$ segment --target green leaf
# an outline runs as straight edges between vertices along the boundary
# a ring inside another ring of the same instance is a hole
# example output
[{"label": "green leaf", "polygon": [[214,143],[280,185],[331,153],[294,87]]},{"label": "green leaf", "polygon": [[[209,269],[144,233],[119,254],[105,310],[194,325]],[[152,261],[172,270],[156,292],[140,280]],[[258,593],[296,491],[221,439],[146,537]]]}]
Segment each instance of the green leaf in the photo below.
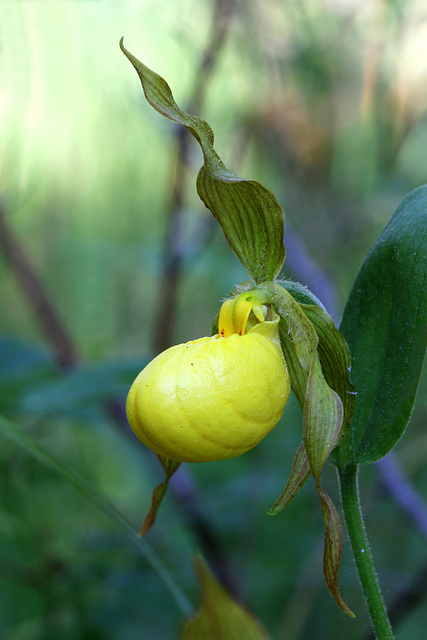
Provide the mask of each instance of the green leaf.
[{"label": "green leaf", "polygon": [[107,517],[122,529],[132,542],[145,557],[159,577],[164,583],[180,610],[187,616],[191,610],[190,603],[160,559],[148,543],[138,535],[132,526],[116,507],[106,498],[89,482],[76,471],[60,460],[42,446],[35,440],[26,434],[12,422],[0,417],[0,433],[13,441],[44,465],[52,469],[69,482],[97,508],[101,510]]},{"label": "green leaf", "polygon": [[252,614],[235,601],[215,579],[203,561],[197,558],[196,567],[202,591],[202,601],[199,609],[195,616],[184,624],[178,640],[268,640],[269,636]]},{"label": "green leaf", "polygon": [[405,197],[369,253],[358,274],[345,307],[341,328],[352,353],[352,380],[357,392],[356,406],[350,430],[338,448],[339,464],[342,468],[350,463],[371,463],[386,455],[402,436],[410,417],[421,373],[426,346],[427,306],[427,186],[422,186]]},{"label": "green leaf", "polygon": [[167,118],[186,127],[201,146],[204,157],[204,164],[200,170],[197,180],[197,189],[200,197],[219,222],[230,246],[236,254],[252,279],[257,283],[274,279],[278,274],[285,260],[284,233],[284,213],[273,194],[259,183],[254,181],[243,180],[227,169],[213,147],[214,135],[208,123],[196,116],[187,113],[180,109],[174,99],[170,88],[163,78],[151,70],[136,58],[123,46],[123,37],[120,42],[121,49],[137,71],[147,100],[152,107]]}]

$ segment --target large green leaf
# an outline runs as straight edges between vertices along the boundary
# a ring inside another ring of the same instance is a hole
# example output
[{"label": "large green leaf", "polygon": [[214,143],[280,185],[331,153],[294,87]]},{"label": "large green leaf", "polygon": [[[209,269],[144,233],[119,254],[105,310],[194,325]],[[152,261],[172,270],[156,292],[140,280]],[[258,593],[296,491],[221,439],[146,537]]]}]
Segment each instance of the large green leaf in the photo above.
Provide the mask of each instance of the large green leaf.
[{"label": "large green leaf", "polygon": [[368,463],[381,459],[395,445],[403,433],[409,420],[416,394],[426,346],[427,308],[426,282],[427,278],[427,184],[415,190],[405,197],[369,253],[358,274],[345,308],[341,328],[352,353],[352,378],[357,394],[356,405],[350,430],[338,449],[338,462],[342,467],[351,462]]},{"label": "large green leaf", "polygon": [[216,580],[203,562],[199,558],[195,564],[202,590],[202,601],[199,609],[194,616],[184,624],[179,640],[268,640],[268,635],[251,613],[232,598]]},{"label": "large green leaf", "polygon": [[148,68],[123,47],[123,37],[120,42],[120,47],[137,72],[143,88],[145,96],[150,105],[167,118],[186,127],[199,143],[204,154],[204,163],[197,178],[197,189],[200,197],[219,222],[230,246],[240,260],[250,276],[256,283],[274,279],[278,274],[285,259],[284,234],[284,213],[273,194],[259,183],[254,181],[243,180],[227,169],[213,147],[214,135],[208,123],[196,116],[187,113],[180,109],[174,100],[170,87],[163,78]]}]

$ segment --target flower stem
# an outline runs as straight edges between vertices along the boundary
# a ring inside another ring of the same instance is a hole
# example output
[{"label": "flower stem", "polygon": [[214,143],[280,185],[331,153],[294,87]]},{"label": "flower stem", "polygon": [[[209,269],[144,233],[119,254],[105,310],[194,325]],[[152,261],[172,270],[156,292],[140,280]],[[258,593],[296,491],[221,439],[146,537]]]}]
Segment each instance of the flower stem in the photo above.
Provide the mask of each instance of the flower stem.
[{"label": "flower stem", "polygon": [[359,465],[351,464],[343,469],[339,469],[340,484],[343,509],[347,527],[362,588],[370,615],[373,629],[377,640],[393,640],[394,637],[375,570],[372,556],[365,530],[359,499],[357,474]]}]

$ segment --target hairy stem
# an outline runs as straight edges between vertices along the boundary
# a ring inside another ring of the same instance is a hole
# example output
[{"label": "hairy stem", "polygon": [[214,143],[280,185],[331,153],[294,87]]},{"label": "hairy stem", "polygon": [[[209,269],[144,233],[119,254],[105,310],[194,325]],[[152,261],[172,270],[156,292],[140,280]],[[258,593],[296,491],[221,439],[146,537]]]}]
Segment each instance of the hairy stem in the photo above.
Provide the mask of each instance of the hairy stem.
[{"label": "hairy stem", "polygon": [[357,480],[358,468],[357,464],[350,464],[344,469],[339,469],[340,484],[343,510],[356,564],[364,595],[371,619],[372,626],[377,640],[393,640],[394,636],[391,627],[374,566],[372,554],[369,545],[365,529],[360,505]]}]

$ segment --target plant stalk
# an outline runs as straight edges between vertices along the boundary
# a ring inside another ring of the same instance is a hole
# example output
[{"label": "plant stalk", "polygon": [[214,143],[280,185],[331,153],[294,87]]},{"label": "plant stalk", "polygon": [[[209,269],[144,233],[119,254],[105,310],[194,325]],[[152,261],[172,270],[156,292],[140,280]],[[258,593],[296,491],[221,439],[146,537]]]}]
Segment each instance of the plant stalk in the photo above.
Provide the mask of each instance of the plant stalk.
[{"label": "plant stalk", "polygon": [[373,629],[377,640],[394,640],[394,636],[383,599],[366,533],[360,504],[358,488],[358,464],[351,464],[343,469],[339,469],[342,504],[346,523],[358,572],[362,588],[370,616]]}]

